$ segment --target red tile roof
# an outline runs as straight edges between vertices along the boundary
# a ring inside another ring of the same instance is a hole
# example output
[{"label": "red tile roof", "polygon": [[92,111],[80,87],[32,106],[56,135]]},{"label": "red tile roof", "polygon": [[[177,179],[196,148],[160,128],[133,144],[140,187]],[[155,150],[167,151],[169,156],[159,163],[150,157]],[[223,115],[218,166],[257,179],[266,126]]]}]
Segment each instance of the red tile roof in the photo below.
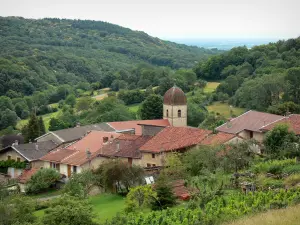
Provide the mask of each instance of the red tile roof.
[{"label": "red tile roof", "polygon": [[24,170],[21,175],[17,178],[19,183],[20,183],[24,184],[30,180],[30,178],[40,169],[34,168],[29,169],[31,170]]},{"label": "red tile roof", "polygon": [[210,135],[205,139],[201,142],[201,144],[206,145],[218,145],[223,144],[229,141],[235,137],[237,137],[236,135],[228,133],[220,132],[216,133],[218,134],[214,134]]},{"label": "red tile roof", "polygon": [[[57,162],[70,165],[81,165],[87,162],[97,156],[97,151],[102,148],[103,144],[103,138],[108,137],[110,142],[115,138],[119,137],[121,134],[109,132],[97,131],[92,131],[80,140],[64,148],[59,149],[51,152],[40,159],[44,161]],[[91,154],[90,158],[87,158],[87,154],[86,152],[87,148]]]},{"label": "red tile roof", "polygon": [[142,135],[142,128],[140,124],[150,125],[157,126],[170,126],[170,124],[168,120],[166,119],[161,119],[157,120],[142,120],[130,121],[112,122],[110,122],[106,123],[116,130],[120,130],[135,129],[135,134],[138,135]]},{"label": "red tile roof", "polygon": [[124,134],[114,140],[110,143],[102,147],[103,148],[99,150],[99,155],[104,156],[122,157],[125,158],[141,158],[141,153],[138,149],[153,137],[147,136],[142,136],[134,135]]},{"label": "red tile roof", "polygon": [[260,132],[260,128],[261,128],[266,125],[274,122],[279,120],[283,118],[283,116],[272,114],[260,112],[250,110],[243,114],[238,117],[231,119],[231,121],[224,124],[216,128],[217,132],[218,131],[229,133],[236,134],[244,130],[248,130],[258,132]]},{"label": "red tile roof", "polygon": [[287,124],[289,127],[291,131],[295,132],[295,134],[300,135],[300,114],[293,114],[291,115],[283,118],[277,121],[262,127],[261,130],[264,131],[269,131],[273,129],[276,125],[283,124]]},{"label": "red tile roof", "polygon": [[208,136],[211,132],[212,131],[188,127],[166,127],[144,145],[140,148],[141,151],[152,152],[179,150],[184,148],[193,146],[198,144]]}]

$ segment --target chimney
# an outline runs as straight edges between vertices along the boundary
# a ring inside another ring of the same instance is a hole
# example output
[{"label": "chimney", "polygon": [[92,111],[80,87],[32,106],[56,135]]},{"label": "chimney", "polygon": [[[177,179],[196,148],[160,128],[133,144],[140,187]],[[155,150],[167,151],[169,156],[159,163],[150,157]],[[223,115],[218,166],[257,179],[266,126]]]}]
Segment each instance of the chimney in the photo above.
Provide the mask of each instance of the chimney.
[{"label": "chimney", "polygon": [[109,139],[108,137],[103,137],[103,143],[107,143]]},{"label": "chimney", "polygon": [[80,122],[77,122],[76,125],[76,127],[80,127],[81,126]]},{"label": "chimney", "polygon": [[39,144],[35,143],[35,150],[38,151],[39,149],[38,145]]},{"label": "chimney", "polygon": [[11,145],[13,146],[17,146],[18,144],[18,140],[15,140],[13,144]]},{"label": "chimney", "polygon": [[116,152],[119,152],[120,150],[120,144],[118,139],[116,142]]}]

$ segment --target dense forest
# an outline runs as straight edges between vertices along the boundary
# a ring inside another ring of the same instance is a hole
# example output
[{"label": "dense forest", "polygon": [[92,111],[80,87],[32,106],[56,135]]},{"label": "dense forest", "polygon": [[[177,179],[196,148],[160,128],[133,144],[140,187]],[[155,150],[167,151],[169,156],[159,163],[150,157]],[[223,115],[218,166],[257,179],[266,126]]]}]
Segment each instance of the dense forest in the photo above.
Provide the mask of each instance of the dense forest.
[{"label": "dense forest", "polygon": [[[66,84],[74,85],[80,82],[101,82],[105,87],[109,87],[114,80],[121,76],[130,74],[136,65],[140,63],[145,63],[157,66],[165,66],[173,69],[193,67],[200,60],[205,59],[209,56],[220,51],[182,45],[154,38],[143,32],[135,31],[105,22],[79,20],[47,19],[36,20],[11,17],[4,18],[0,16],[0,82],[0,95],[6,95],[10,97],[30,95],[37,91],[45,90],[51,86]],[[127,82],[131,82],[130,78]]]},{"label": "dense forest", "polygon": [[273,113],[282,114],[288,111],[295,113],[300,113],[300,81],[300,38],[283,41],[279,41],[275,43],[270,43],[266,45],[256,46],[250,49],[243,47],[235,48],[221,55],[215,56],[204,62],[200,62],[194,69],[198,77],[207,80],[222,80],[221,84],[217,89],[215,97],[217,99],[227,100],[234,105],[249,109],[254,109],[262,111],[268,111]]}]

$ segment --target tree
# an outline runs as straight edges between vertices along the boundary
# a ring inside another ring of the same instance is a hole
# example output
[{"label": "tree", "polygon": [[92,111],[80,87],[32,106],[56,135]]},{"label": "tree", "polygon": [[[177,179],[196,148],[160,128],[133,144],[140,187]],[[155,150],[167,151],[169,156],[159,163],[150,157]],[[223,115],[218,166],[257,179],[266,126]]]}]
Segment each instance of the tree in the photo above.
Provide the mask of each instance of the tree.
[{"label": "tree", "polygon": [[163,110],[163,102],[162,98],[158,95],[149,95],[141,105],[140,108],[140,115],[141,119],[145,120],[150,119],[161,119],[163,115],[162,116]]},{"label": "tree", "polygon": [[12,103],[11,99],[5,96],[0,96],[0,111],[4,111],[4,110],[8,109],[13,111],[14,109],[14,107]]},{"label": "tree", "polygon": [[71,94],[69,95],[68,95],[65,101],[65,104],[67,104],[71,106],[73,108],[74,107],[76,103],[76,99],[75,95]]},{"label": "tree", "polygon": [[82,97],[81,99],[80,97],[76,103],[75,107],[76,111],[77,111],[80,112],[78,111],[88,110],[91,106],[94,101],[91,97]]},{"label": "tree", "polygon": [[19,118],[20,117],[22,119],[24,119],[28,117],[29,115],[29,109],[25,101],[21,101],[15,104],[15,111]]},{"label": "tree", "polygon": [[0,129],[2,129],[6,128],[10,126],[15,127],[17,123],[18,118],[15,112],[7,108],[6,109],[0,112]]},{"label": "tree", "polygon": [[270,131],[268,132],[267,133],[263,142],[265,146],[266,150],[266,152],[270,154],[272,156],[276,156],[280,155],[280,151],[282,150],[283,151],[286,145],[290,143],[294,143],[298,140],[294,132],[293,132],[289,130],[289,126],[285,124],[280,124],[276,126]]},{"label": "tree", "polygon": [[95,217],[92,207],[87,201],[73,197],[69,196],[65,196],[55,199],[45,211],[44,217],[42,219],[42,223],[45,225],[64,225],[68,224],[77,225],[95,225],[97,224],[93,221]]},{"label": "tree", "polygon": [[72,174],[69,180],[64,187],[63,192],[68,194],[68,195],[80,198],[87,198],[90,190],[93,185],[95,185],[96,181],[96,175],[90,170],[84,170],[79,173],[76,173]]},{"label": "tree", "polygon": [[300,67],[296,67],[298,68],[292,68],[287,71],[287,75],[285,78],[285,79],[288,83],[288,87],[287,91],[289,95],[289,98],[295,102],[296,104],[300,104]]},{"label": "tree", "polygon": [[69,127],[62,121],[62,120],[55,118],[51,118],[49,124],[49,131],[54,131],[64,129]]},{"label": "tree", "polygon": [[35,212],[35,201],[31,198],[20,195],[13,195],[11,196],[6,198],[0,201],[0,224],[8,225],[21,224],[31,224],[35,222],[36,218],[33,213]]},{"label": "tree", "polygon": [[161,174],[156,183],[154,188],[157,194],[157,195],[156,199],[152,201],[151,208],[154,210],[159,210],[166,209],[166,208],[174,206],[176,203],[176,198],[174,194],[171,186],[169,182],[166,182],[167,178],[162,175]]},{"label": "tree", "polygon": [[206,114],[206,113],[202,111],[204,110],[197,105],[193,103],[188,103],[187,114],[187,122],[188,126],[198,127],[200,123],[204,121]]},{"label": "tree", "polygon": [[281,115],[287,115],[289,113],[295,114],[299,114],[300,112],[300,105],[290,101],[288,102],[286,102],[271,106],[268,108],[268,112],[271,113]]},{"label": "tree", "polygon": [[26,144],[27,143],[30,141],[32,141],[38,137],[40,136],[40,130],[39,123],[38,119],[34,113],[32,113],[29,120],[27,125],[23,127],[23,131],[22,133],[24,136]]},{"label": "tree", "polygon": [[154,192],[151,186],[152,185],[146,185],[142,186],[138,186],[131,188],[130,189],[130,190],[126,197],[126,206],[125,211],[128,212],[132,212],[137,210],[141,210],[143,208],[150,206],[151,202],[156,199],[156,192]]},{"label": "tree", "polygon": [[45,168],[37,171],[30,179],[26,184],[26,192],[29,193],[35,193],[33,194],[39,193],[45,191],[51,187],[51,185],[55,184],[55,182],[59,181],[61,177],[61,176],[57,170],[50,168]]},{"label": "tree", "polygon": [[39,118],[38,116],[39,131],[39,136],[41,136],[46,133],[46,130],[42,116],[40,116]]},{"label": "tree", "polygon": [[131,187],[141,184],[143,180],[144,171],[142,167],[136,166],[135,165],[131,166],[127,163],[125,163],[119,160],[110,160],[100,165],[95,172],[98,176],[98,180],[97,183],[98,185],[106,188],[111,191],[125,192],[127,193]]}]

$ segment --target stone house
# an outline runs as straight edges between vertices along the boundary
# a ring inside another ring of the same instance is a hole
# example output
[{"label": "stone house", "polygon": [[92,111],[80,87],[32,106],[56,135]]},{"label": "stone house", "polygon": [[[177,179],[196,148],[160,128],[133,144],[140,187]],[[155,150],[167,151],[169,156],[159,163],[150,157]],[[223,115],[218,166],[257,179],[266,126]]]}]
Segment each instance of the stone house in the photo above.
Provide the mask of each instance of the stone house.
[{"label": "stone house", "polygon": [[[39,159],[43,156],[45,155],[53,149],[57,147],[57,144],[52,141],[45,141],[43,142],[36,143],[18,144],[18,142],[17,142],[0,150],[0,161],[13,160],[17,162],[26,162],[28,163],[28,167],[35,168],[39,168],[43,167],[43,163]],[[14,168],[9,168],[8,173],[12,178],[16,178],[17,177],[22,173],[22,170]]]},{"label": "stone house", "polygon": [[261,129],[266,126],[273,123],[283,119],[284,118],[283,116],[267,113],[250,110],[239,116],[228,121],[224,124],[216,128],[217,131],[227,133],[233,134],[241,137],[245,139],[246,140],[253,139],[259,143],[263,143],[262,142],[264,138],[264,133]]}]

